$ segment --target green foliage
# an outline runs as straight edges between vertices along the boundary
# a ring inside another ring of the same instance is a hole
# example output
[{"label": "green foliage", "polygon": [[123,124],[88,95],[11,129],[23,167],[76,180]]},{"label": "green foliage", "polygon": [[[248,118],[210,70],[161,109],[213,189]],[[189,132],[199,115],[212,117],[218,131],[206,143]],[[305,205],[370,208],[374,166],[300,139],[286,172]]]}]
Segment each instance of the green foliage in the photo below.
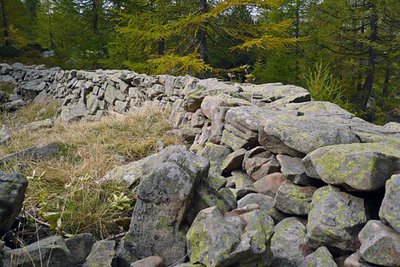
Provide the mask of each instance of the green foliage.
[{"label": "green foliage", "polygon": [[310,70],[308,74],[304,75],[305,80],[309,91],[313,99],[319,101],[328,101],[336,104],[346,109],[350,110],[351,106],[346,98],[341,84],[339,80],[337,80],[331,72],[328,65],[324,66],[322,62],[316,64],[314,70]]}]

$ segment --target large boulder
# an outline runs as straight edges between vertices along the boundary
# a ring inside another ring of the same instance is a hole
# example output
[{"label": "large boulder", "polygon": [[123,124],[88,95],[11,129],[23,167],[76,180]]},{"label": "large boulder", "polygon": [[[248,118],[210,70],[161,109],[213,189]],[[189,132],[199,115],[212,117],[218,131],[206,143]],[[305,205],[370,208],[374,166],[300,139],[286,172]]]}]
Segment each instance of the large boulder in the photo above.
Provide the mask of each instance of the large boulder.
[{"label": "large boulder", "polygon": [[379,215],[382,220],[386,222],[396,231],[400,234],[400,204],[399,206],[400,200],[400,174],[392,176],[386,183],[385,195],[383,200],[379,211]]},{"label": "large boulder", "polygon": [[362,143],[358,144],[336,145],[317,149],[309,154],[303,159],[308,175],[312,177],[321,179],[328,184],[337,185],[343,185],[351,188],[355,190],[366,191],[372,191],[382,188],[387,180],[395,173],[400,171],[400,150],[396,146],[383,143]]},{"label": "large boulder", "polygon": [[307,231],[307,241],[310,246],[316,248],[320,246],[334,247],[344,251],[355,251],[357,248],[357,235],[367,220],[364,205],[364,200],[341,191],[333,186],[326,186],[315,191],[312,198],[311,209],[308,216]]},{"label": "large boulder", "polygon": [[297,267],[305,257],[308,251],[306,241],[306,226],[298,219],[294,217],[290,217],[283,220],[275,226],[275,232],[271,240],[271,245],[272,261],[271,266],[282,267]]},{"label": "large boulder", "polygon": [[252,204],[224,214],[221,210],[216,207],[212,207],[201,211],[196,218],[189,230],[187,236],[188,253],[191,263],[200,263],[207,266],[228,266],[233,265],[240,266],[248,264],[259,266],[264,266],[269,262],[268,255],[269,247],[268,243],[273,232],[274,223],[271,217],[266,213],[260,210],[258,205]]},{"label": "large boulder", "polygon": [[360,252],[363,259],[370,263],[379,265],[384,266],[400,266],[400,234],[396,232],[392,229],[379,221],[371,220],[364,227],[359,234],[359,238],[361,243]]},{"label": "large boulder", "polygon": [[127,262],[131,262],[136,258],[140,259],[155,255],[162,257],[167,265],[174,263],[184,258],[186,251],[185,231],[181,227],[186,217],[187,211],[191,205],[195,189],[202,179],[207,177],[208,166],[208,161],[190,152],[182,146],[173,146],[165,149],[151,159],[153,164],[145,173],[137,189],[137,199],[132,216],[131,224],[128,232],[124,239],[121,249],[118,256]]},{"label": "large boulder", "polygon": [[6,251],[4,254],[4,258],[3,262],[5,266],[21,267],[34,266],[48,266],[71,267],[72,263],[70,262],[71,254],[63,238],[59,236],[53,236],[39,241],[22,248]]},{"label": "large boulder", "polygon": [[90,253],[93,245],[96,241],[94,237],[90,234],[89,233],[86,233],[71,237],[65,240],[67,246],[71,253],[71,260],[70,260],[73,265],[76,265],[83,264]]},{"label": "large boulder", "polygon": [[324,120],[305,116],[295,116],[286,114],[282,114],[264,122],[265,125],[260,134],[259,142],[269,151],[294,156],[303,154],[307,154],[321,147],[337,144],[359,143],[359,140],[355,134],[351,131],[350,127]]},{"label": "large boulder", "polygon": [[28,182],[22,174],[16,173],[7,174],[0,171],[0,234],[6,233],[11,227],[14,222],[17,215],[19,214],[22,207]]}]

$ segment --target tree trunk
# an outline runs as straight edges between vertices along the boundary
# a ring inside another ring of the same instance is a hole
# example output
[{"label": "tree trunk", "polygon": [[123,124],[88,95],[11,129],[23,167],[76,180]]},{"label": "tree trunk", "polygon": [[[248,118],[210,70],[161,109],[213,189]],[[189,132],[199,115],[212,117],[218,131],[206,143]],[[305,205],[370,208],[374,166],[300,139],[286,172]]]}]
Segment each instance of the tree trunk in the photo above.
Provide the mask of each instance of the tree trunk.
[{"label": "tree trunk", "polygon": [[7,47],[11,47],[12,45],[12,43],[10,39],[9,26],[9,21],[7,16],[6,13],[4,0],[0,0],[0,8],[2,13],[3,27],[3,35],[5,42],[5,46]]},{"label": "tree trunk", "polygon": [[363,101],[364,107],[366,107],[371,96],[373,91],[373,86],[375,75],[375,66],[377,57],[377,53],[373,45],[377,40],[378,34],[378,18],[374,9],[376,7],[372,7],[372,11],[370,17],[370,33],[369,40],[371,44],[370,45],[368,51],[368,63],[366,71],[366,77],[365,82],[363,88],[364,93],[363,96]]},{"label": "tree trunk", "polygon": [[385,78],[383,88],[382,96],[384,97],[388,97],[389,95],[389,89],[391,74],[391,60],[388,58],[387,57],[385,73]]},{"label": "tree trunk", "polygon": [[[199,43],[199,47],[198,51],[202,57],[202,59],[206,62],[208,62],[208,55],[207,38],[207,34],[205,30],[206,23],[202,26],[205,28],[200,28],[198,31],[197,38]],[[206,13],[207,11],[207,0],[200,0],[201,8],[200,12],[202,13]]]},{"label": "tree trunk", "polygon": [[163,38],[161,38],[158,43],[158,55],[161,56],[165,55],[165,39]]},{"label": "tree trunk", "polygon": [[93,20],[92,25],[93,31],[95,34],[99,34],[98,24],[99,22],[99,5],[98,0],[92,0],[92,4]]}]

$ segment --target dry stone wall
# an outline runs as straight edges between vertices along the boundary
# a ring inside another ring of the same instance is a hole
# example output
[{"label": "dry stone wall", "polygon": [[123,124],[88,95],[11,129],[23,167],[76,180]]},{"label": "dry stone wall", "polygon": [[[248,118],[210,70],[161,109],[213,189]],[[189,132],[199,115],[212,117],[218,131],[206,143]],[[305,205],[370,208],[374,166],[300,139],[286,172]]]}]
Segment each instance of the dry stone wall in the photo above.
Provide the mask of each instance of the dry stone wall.
[{"label": "dry stone wall", "polygon": [[9,100],[16,101],[20,98],[32,98],[36,101],[58,99],[62,105],[59,120],[70,122],[84,118],[97,117],[113,112],[122,113],[133,112],[139,107],[150,105],[171,109],[170,120],[175,132],[187,140],[188,146],[169,147],[157,154],[110,171],[104,178],[126,183],[129,188],[136,184],[137,201],[133,213],[130,229],[116,250],[111,253],[120,266],[137,266],[131,263],[157,256],[168,266],[266,266],[400,266],[400,212],[400,126],[397,122],[379,126],[367,122],[329,102],[312,101],[308,92],[303,88],[279,83],[258,85],[229,83],[213,79],[200,80],[191,76],[175,77],[166,75],[149,76],[128,71],[67,71],[15,64],[2,66],[0,79],[17,83],[16,94]]}]

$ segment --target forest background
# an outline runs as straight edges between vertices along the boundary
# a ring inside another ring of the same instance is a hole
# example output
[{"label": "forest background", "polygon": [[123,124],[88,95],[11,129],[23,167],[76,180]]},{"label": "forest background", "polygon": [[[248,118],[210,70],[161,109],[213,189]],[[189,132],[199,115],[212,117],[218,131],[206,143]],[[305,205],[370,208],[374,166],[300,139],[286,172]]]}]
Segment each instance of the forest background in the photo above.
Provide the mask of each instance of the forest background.
[{"label": "forest background", "polygon": [[333,102],[367,120],[380,124],[390,121],[400,121],[400,5],[398,0],[232,0],[225,1],[214,0],[0,0],[0,62],[34,64],[44,64],[48,66],[59,66],[66,69],[130,69],[140,73],[153,74],[193,75],[201,78],[216,77],[232,81],[257,83],[278,82],[303,86],[310,91],[314,99]]}]

